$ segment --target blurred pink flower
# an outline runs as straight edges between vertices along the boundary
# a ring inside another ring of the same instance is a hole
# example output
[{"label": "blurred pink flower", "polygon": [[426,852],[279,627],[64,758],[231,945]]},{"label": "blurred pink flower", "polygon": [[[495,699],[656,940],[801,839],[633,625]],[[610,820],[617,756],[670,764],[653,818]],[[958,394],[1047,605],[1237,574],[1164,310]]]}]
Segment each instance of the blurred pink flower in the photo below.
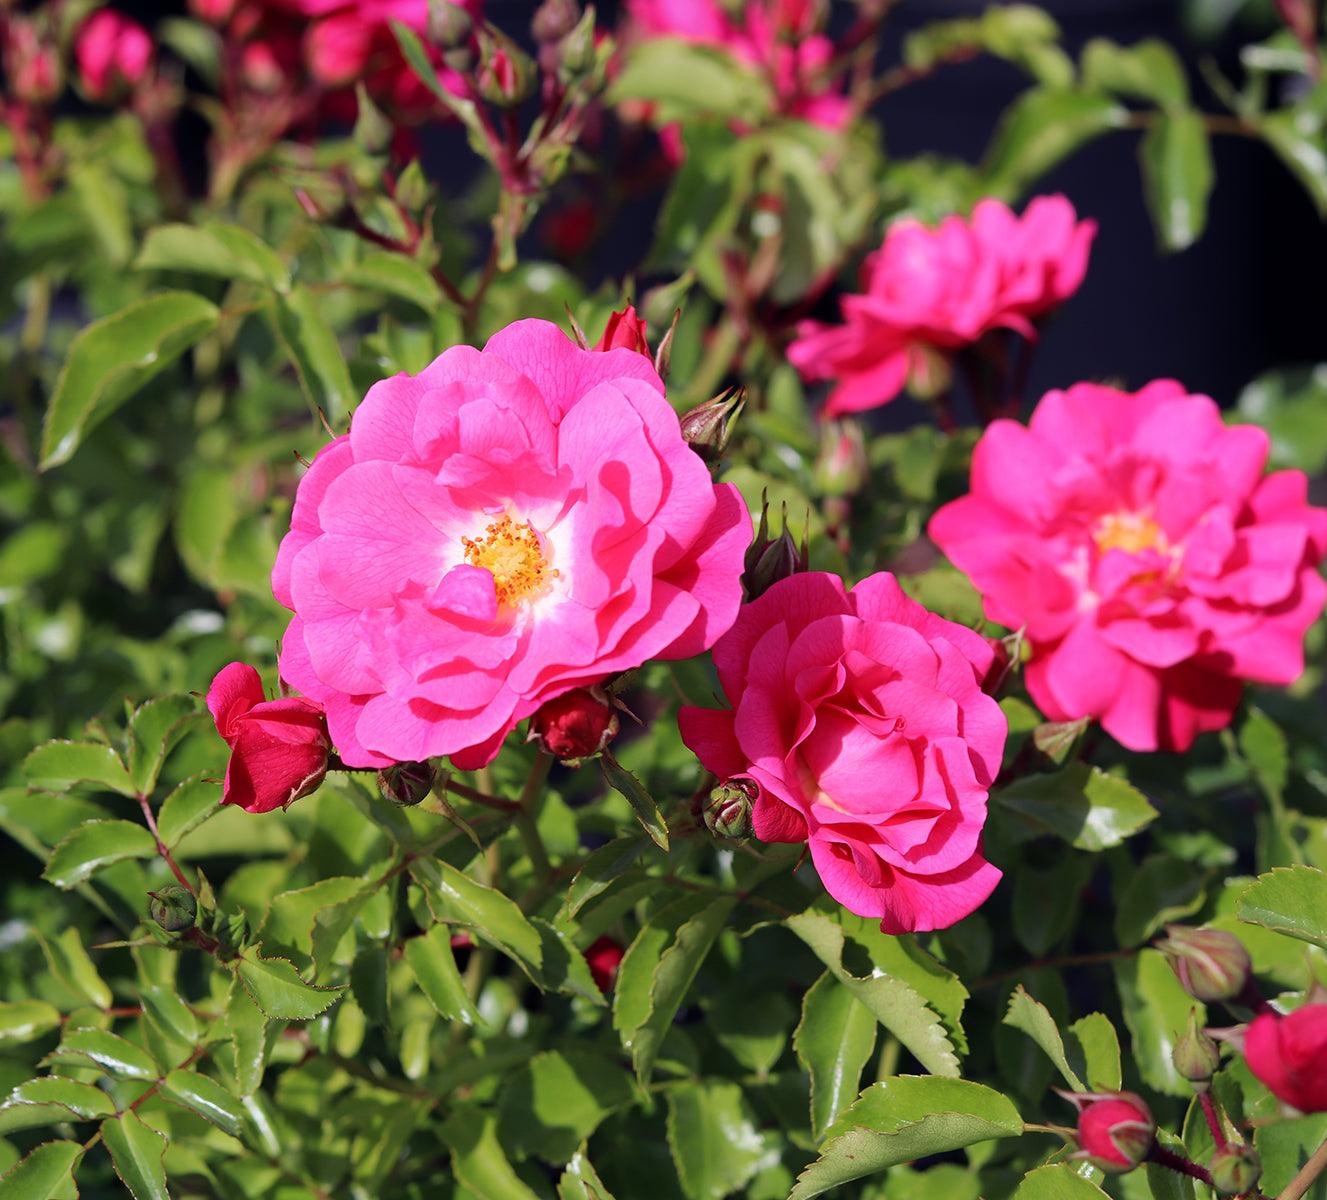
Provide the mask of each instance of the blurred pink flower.
[{"label": "blurred pink flower", "polygon": [[80,28],[75,42],[75,55],[84,92],[93,100],[108,102],[143,81],[152,66],[154,51],[152,39],[146,29],[135,21],[112,9],[102,8],[93,13]]},{"label": "blurred pink flower", "polygon": [[808,842],[812,860],[829,893],[855,914],[880,918],[882,931],[895,934],[948,927],[976,909],[993,890],[1001,874],[980,855],[988,789],[999,769],[1007,730],[1004,714],[979,684],[994,658],[990,645],[973,631],[938,617],[904,595],[892,574],[876,573],[847,592],[837,575],[802,572],[782,580],[740,611],[734,626],[713,648],[714,661],[731,710],[684,707],[678,715],[682,739],[718,779],[746,775],[761,788],[753,813],[755,836],[766,842]]},{"label": "blurred pink flower", "polygon": [[1256,426],[1226,426],[1214,401],[1162,380],[1131,395],[1091,383],[1048,393],[1026,427],[1008,420],[992,423],[974,450],[971,493],[941,508],[930,523],[930,536],[982,593],[988,618],[1027,633],[1033,652],[1025,674],[1032,697],[1053,721],[1093,717],[1131,750],[1186,750],[1197,734],[1229,723],[1245,680],[1288,685],[1302,673],[1304,632],[1323,609],[1327,587],[1317,569],[1327,547],[1327,511],[1307,505],[1307,478],[1297,470],[1265,475],[1268,435]]},{"label": "blurred pink flower", "polygon": [[1071,296],[1083,282],[1096,223],[1077,220],[1073,207],[1062,195],[1033,199],[1020,219],[997,199],[979,201],[969,220],[952,215],[933,228],[911,219],[891,225],[880,249],[868,256],[861,271],[861,293],[847,295],[841,300],[842,325],[804,321],[788,351],[789,360],[810,380],[836,380],[824,411],[827,417],[876,407],[896,397],[912,375],[930,373],[935,352],[944,354],[973,343],[995,329],[1012,329],[1028,339],[1037,336],[1034,322]]},{"label": "blurred pink flower", "polygon": [[1286,1015],[1273,1012],[1262,1013],[1249,1024],[1244,1039],[1244,1052],[1250,1071],[1279,1099],[1304,1113],[1327,1112],[1327,1004],[1309,1003]]},{"label": "blurred pink flower", "polygon": [[483,350],[454,346],[416,377],[402,374],[374,385],[354,415],[350,432],[322,449],[299,486],[291,525],[272,572],[275,597],[294,612],[281,655],[282,677],[326,706],[331,732],[343,760],[356,767],[447,755],[467,770],[491,761],[507,733],[549,699],[657,658],[686,658],[707,649],[731,622],[739,606],[741,561],[751,533],[750,517],[735,487],[713,484],[705,466],[687,446],[650,360],[632,350],[582,351],[552,323],[526,319],[495,333]]}]

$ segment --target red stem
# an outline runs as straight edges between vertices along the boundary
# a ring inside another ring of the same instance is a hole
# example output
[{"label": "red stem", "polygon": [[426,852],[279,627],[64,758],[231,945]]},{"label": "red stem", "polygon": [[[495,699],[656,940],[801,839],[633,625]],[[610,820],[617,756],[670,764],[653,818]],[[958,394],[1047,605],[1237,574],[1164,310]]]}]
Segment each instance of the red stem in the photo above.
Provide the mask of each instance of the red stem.
[{"label": "red stem", "polygon": [[170,868],[181,885],[192,895],[197,896],[195,888],[175,861],[169,849],[160,837],[155,818],[146,795],[140,793],[137,797],[147,825],[155,840],[157,851]]},{"label": "red stem", "polygon": [[1205,1091],[1200,1094],[1200,1103],[1217,1150],[1224,1149],[1227,1145],[1227,1139],[1210,1091]]}]

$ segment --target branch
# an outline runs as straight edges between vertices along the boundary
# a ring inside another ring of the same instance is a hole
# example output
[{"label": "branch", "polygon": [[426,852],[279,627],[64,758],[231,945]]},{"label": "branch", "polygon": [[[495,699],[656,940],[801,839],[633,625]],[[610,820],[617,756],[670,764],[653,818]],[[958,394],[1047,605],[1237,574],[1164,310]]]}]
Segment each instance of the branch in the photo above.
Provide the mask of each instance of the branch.
[{"label": "branch", "polygon": [[1327,1140],[1325,1140],[1280,1194],[1277,1200],[1301,1200],[1327,1168]]}]

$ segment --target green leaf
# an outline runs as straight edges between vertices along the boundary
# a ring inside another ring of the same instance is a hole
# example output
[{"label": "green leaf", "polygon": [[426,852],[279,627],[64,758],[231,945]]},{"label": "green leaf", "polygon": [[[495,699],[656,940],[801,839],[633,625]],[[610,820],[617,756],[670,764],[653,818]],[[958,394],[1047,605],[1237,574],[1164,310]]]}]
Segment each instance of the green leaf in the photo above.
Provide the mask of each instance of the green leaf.
[{"label": "green leaf", "polygon": [[47,1062],[84,1067],[90,1062],[113,1074],[132,1079],[153,1080],[159,1078],[161,1071],[151,1055],[144,1049],[109,1031],[88,1027],[66,1032],[57,1048],[48,1057]]},{"label": "green leaf", "polygon": [[168,754],[193,725],[203,720],[196,701],[189,695],[166,695],[147,701],[136,710],[130,720],[128,729],[130,778],[136,791],[143,794],[152,793],[159,773]]},{"label": "green leaf", "polygon": [[1070,1064],[1092,1090],[1118,1090],[1121,1085],[1121,1057],[1118,1036],[1110,1019],[1100,1012],[1090,1014],[1069,1026],[1066,1050]]},{"label": "green leaf", "polygon": [[673,120],[682,115],[703,114],[752,120],[769,111],[772,102],[769,88],[757,73],[747,70],[725,52],[672,37],[655,37],[636,41],[611,86],[606,99],[611,105],[630,99],[649,101],[659,106],[659,121]]},{"label": "green leaf", "polygon": [[1026,776],[995,792],[992,798],[1001,805],[1023,816],[1034,831],[1054,833],[1076,848],[1094,852],[1117,845],[1156,819],[1156,811],[1143,794],[1126,781],[1076,761],[1063,770],[1051,774]]},{"label": "green leaf", "polygon": [[939,1075],[958,1076],[960,1069],[954,1045],[940,1018],[917,989],[903,979],[884,973],[859,978],[846,969],[843,962],[845,939],[842,926],[822,913],[810,911],[785,919],[785,924],[805,942],[838,979],[917,1059],[926,1069]]},{"label": "green leaf", "polygon": [[238,1100],[214,1079],[192,1070],[176,1069],[167,1074],[161,1085],[162,1094],[189,1108],[233,1137],[239,1137],[242,1128],[244,1112]]},{"label": "green leaf", "polygon": [[237,961],[237,973],[252,999],[269,1018],[302,1020],[314,1018],[325,1011],[344,990],[344,985],[332,987],[318,987],[305,983],[289,960],[282,958],[260,958],[255,948]]},{"label": "green leaf", "polygon": [[1327,874],[1317,868],[1308,866],[1278,867],[1260,876],[1239,897],[1237,911],[1240,920],[1278,932],[1327,949]]},{"label": "green leaf", "polygon": [[56,1076],[46,1076],[25,1081],[13,1089],[0,1108],[0,1133],[74,1120],[93,1120],[113,1115],[116,1110],[115,1104],[106,1092],[90,1084]]},{"label": "green leaf", "polygon": [[[1133,1059],[1142,1078],[1149,1086],[1168,1095],[1188,1097],[1192,1089],[1188,1082],[1178,1075],[1171,1058],[1174,1043],[1186,1028],[1190,1009],[1196,1004],[1184,991],[1162,953],[1152,949],[1143,949],[1134,958],[1118,960],[1114,965],[1124,1018],[1132,1036]],[[1205,1010],[1198,1004],[1200,1025],[1205,1022]]]},{"label": "green leaf", "polygon": [[93,1006],[104,1009],[111,1006],[113,999],[112,992],[100,975],[84,947],[78,929],[71,927],[52,940],[36,934],[53,975],[72,991],[83,997]]},{"label": "green leaf", "polygon": [[70,1190],[73,1186],[73,1170],[84,1154],[84,1146],[72,1141],[51,1141],[39,1145],[0,1178],[0,1191],[7,1200],[57,1200],[78,1193]]},{"label": "green leaf", "polygon": [[828,1132],[820,1157],[802,1172],[788,1200],[809,1200],[841,1185],[895,1165],[996,1138],[1016,1136],[1023,1132],[1023,1120],[1009,1098],[989,1088],[966,1080],[913,1076],[895,1076],[869,1086]]},{"label": "green leaf", "polygon": [[1167,113],[1159,113],[1140,142],[1139,153],[1145,193],[1154,224],[1164,247],[1172,251],[1183,250],[1198,240],[1206,225],[1208,201],[1214,182],[1214,171],[1209,138],[1204,117],[1196,111],[1185,109]]},{"label": "green leaf", "polygon": [[239,226],[210,221],[198,226],[183,224],[168,224],[149,231],[134,266],[139,269],[172,270],[247,281],[282,291],[290,287],[289,270],[274,251],[252,233]]},{"label": "green leaf", "polygon": [[20,1000],[11,1002],[0,1002],[0,1046],[6,1042],[17,1043],[33,1041],[61,1025],[60,1012],[51,1005],[39,1000]]},{"label": "green leaf", "polygon": [[459,1020],[465,1025],[474,1026],[483,1024],[482,1018],[467,994],[450,945],[450,928],[440,922],[420,936],[408,939],[404,945],[404,958],[429,1001],[445,1020]]},{"label": "green leaf", "polygon": [[1082,76],[1086,87],[1154,103],[1163,108],[1186,108],[1189,101],[1189,88],[1182,61],[1170,45],[1158,39],[1148,39],[1126,48],[1103,38],[1092,38],[1082,51]]},{"label": "green leaf", "polygon": [[1053,1017],[1047,1008],[1031,996],[1019,984],[1011,997],[1003,1023],[1026,1033],[1047,1055],[1060,1072],[1070,1089],[1079,1092],[1086,1090],[1083,1081],[1069,1063],[1062,1037]]},{"label": "green leaf", "polygon": [[1134,946],[1145,942],[1165,924],[1190,916],[1202,906],[1206,893],[1207,876],[1192,865],[1168,855],[1149,855],[1138,867],[1130,872],[1118,900],[1114,931],[1121,946]]},{"label": "green leaf", "polygon": [[737,1084],[727,1081],[703,1081],[668,1092],[667,1137],[682,1188],[689,1200],[721,1200],[742,1188],[758,1170],[765,1152],[765,1143],[759,1131],[759,1123]]},{"label": "green leaf", "polygon": [[810,1124],[813,1137],[817,1139],[857,1097],[861,1073],[874,1050],[877,1034],[876,1016],[827,970],[805,994],[800,1022],[793,1036],[794,1051],[810,1079]]},{"label": "green leaf", "polygon": [[52,741],[37,747],[28,755],[23,764],[24,775],[31,786],[52,791],[62,791],[81,786],[91,785],[128,796],[135,795],[135,789],[121,760],[112,747],[100,743],[65,741]]},{"label": "green leaf", "polygon": [[[1258,1123],[1253,1133],[1255,1146],[1263,1166],[1262,1191],[1266,1197],[1279,1196],[1327,1137],[1327,1113],[1317,1113],[1296,1118],[1275,1120],[1269,1123]],[[1305,1200],[1321,1200],[1325,1189],[1320,1176],[1316,1186],[1305,1194]]]},{"label": "green leaf", "polygon": [[573,878],[564,902],[564,912],[569,917],[575,917],[589,901],[600,894],[633,867],[648,843],[645,838],[635,835],[615,839],[593,851]]},{"label": "green leaf", "polygon": [[1055,89],[1035,88],[1025,92],[1004,114],[986,156],[984,167],[991,191],[1007,199],[1015,199],[1065,157],[1101,134],[1124,126],[1129,115],[1122,106],[1096,93]]},{"label": "green leaf", "polygon": [[498,1113],[502,1144],[521,1157],[532,1154],[552,1163],[570,1162],[581,1145],[611,1112],[632,1102],[634,1094],[629,1075],[613,1060],[589,1050],[545,1051],[532,1057],[504,1086]]},{"label": "green leaf", "polygon": [[664,902],[652,911],[628,947],[620,964],[613,994],[613,1025],[620,1037],[624,1048],[628,1049],[636,1032],[648,1019],[651,1007],[654,976],[665,950],[682,924],[705,908],[709,902],[706,896],[698,894],[685,894]]},{"label": "green leaf", "polygon": [[338,426],[355,405],[355,390],[335,334],[323,315],[317,296],[299,284],[287,293],[277,296],[273,308],[276,330],[293,364],[309,405],[315,411],[322,410],[331,426]]},{"label": "green leaf", "polygon": [[1259,787],[1274,804],[1280,804],[1289,780],[1290,760],[1286,734],[1261,709],[1251,708],[1239,731],[1238,742],[1240,752],[1246,761]]},{"label": "green leaf", "polygon": [[110,819],[89,822],[78,827],[55,847],[43,872],[43,878],[66,891],[84,882],[99,870],[127,859],[152,859],[157,853],[155,839],[145,827],[126,820]]},{"label": "green leaf", "polygon": [[196,1044],[201,1031],[198,1019],[173,986],[160,984],[141,987],[140,996],[147,1016],[165,1032],[187,1043]]},{"label": "green leaf", "polygon": [[136,1112],[130,1111],[102,1123],[101,1130],[102,1138],[111,1154],[116,1173],[124,1183],[135,1200],[170,1200],[164,1163],[167,1142],[164,1136],[148,1126]]},{"label": "green leaf", "polygon": [[219,314],[214,304],[190,292],[163,292],[138,300],[125,308],[84,328],[74,339],[49,404],[43,426],[40,466],[43,471],[66,462],[74,453],[83,437],[97,424],[216,326]]},{"label": "green leaf", "polygon": [[1314,477],[1327,466],[1327,422],[1321,421],[1321,414],[1327,406],[1327,369],[1320,365],[1267,372],[1248,384],[1240,394],[1237,407],[1240,418],[1257,424],[1267,430],[1271,439],[1270,468],[1299,468]]},{"label": "green leaf", "polygon": [[637,818],[651,839],[666,853],[669,848],[669,836],[667,826],[653,798],[635,775],[621,766],[606,749],[598,759],[606,781],[628,800]]},{"label": "green leaf", "polygon": [[264,1013],[237,978],[232,984],[227,1000],[224,1021],[225,1032],[232,1042],[236,1083],[239,1094],[244,1097],[253,1094],[261,1084],[266,1063],[268,1022]]},{"label": "green leaf", "polygon": [[586,1154],[586,1149],[583,1145],[566,1165],[558,1184],[558,1200],[614,1200],[614,1198],[595,1171]]},{"label": "green leaf", "polygon": [[1296,106],[1267,115],[1258,121],[1257,127],[1263,138],[1302,184],[1321,216],[1327,216],[1327,147],[1324,142],[1324,118],[1308,106]]},{"label": "green leaf", "polygon": [[212,779],[205,776],[196,776],[181,783],[165,798],[157,815],[158,833],[168,848],[174,849],[186,835],[222,811],[220,786]]},{"label": "green leaf", "polygon": [[65,561],[72,530],[66,525],[55,521],[31,520],[15,531],[0,544],[0,588],[21,588],[46,578],[56,573]]},{"label": "green leaf", "polygon": [[1103,1200],[1107,1194],[1067,1164],[1055,1164],[1037,1168],[1026,1175],[1013,1194],[1012,1200]]},{"label": "green leaf", "polygon": [[483,1200],[538,1200],[537,1195],[516,1174],[507,1159],[497,1135],[495,1118],[472,1108],[462,1108],[455,1111],[439,1130],[444,1143],[451,1149],[454,1174],[458,1183]]},{"label": "green leaf", "polygon": [[344,273],[343,278],[348,283],[367,288],[411,302],[431,318],[445,303],[441,288],[427,269],[421,263],[404,255],[383,251],[368,253]]},{"label": "green leaf", "polygon": [[469,928],[520,964],[533,979],[538,980],[542,966],[542,940],[540,934],[524,915],[517,904],[504,894],[474,880],[447,862],[430,859],[417,859],[410,864],[410,874],[423,890],[432,915],[439,922],[460,924]]}]

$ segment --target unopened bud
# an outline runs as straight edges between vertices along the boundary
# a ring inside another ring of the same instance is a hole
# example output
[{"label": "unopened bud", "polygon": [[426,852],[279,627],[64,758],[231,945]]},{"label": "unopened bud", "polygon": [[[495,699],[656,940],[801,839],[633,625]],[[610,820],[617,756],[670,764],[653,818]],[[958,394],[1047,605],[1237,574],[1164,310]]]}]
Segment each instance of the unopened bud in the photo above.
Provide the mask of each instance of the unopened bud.
[{"label": "unopened bud", "polygon": [[600,991],[606,993],[614,987],[619,967],[625,953],[622,946],[610,937],[601,936],[585,950],[585,955],[593,980]]},{"label": "unopened bud", "polygon": [[596,63],[597,53],[594,9],[586,11],[575,26],[564,38],[558,48],[559,60],[559,78],[565,84],[589,73]]},{"label": "unopened bud", "polygon": [[1147,1158],[1155,1141],[1156,1125],[1149,1109],[1141,1097],[1129,1092],[1077,1093],[1060,1092],[1079,1110],[1077,1137],[1080,1150],[1078,1155],[1108,1174],[1121,1174],[1132,1170]]},{"label": "unopened bud", "polygon": [[485,30],[480,39],[480,65],[478,77],[478,91],[483,98],[500,107],[514,107],[525,101],[532,93],[535,83],[535,69],[532,60],[510,39],[492,30]]},{"label": "unopened bud", "polygon": [[1220,1067],[1220,1052],[1216,1042],[1199,1026],[1196,1010],[1191,1010],[1187,1029],[1176,1042],[1172,1050],[1172,1061],[1178,1073],[1192,1084],[1198,1092],[1206,1091],[1212,1077]]},{"label": "unopened bud", "polygon": [[646,337],[646,322],[638,316],[634,305],[628,305],[623,310],[613,312],[607,320],[604,331],[594,350],[602,352],[623,348],[635,351],[652,360],[652,355]]},{"label": "unopened bud", "polygon": [[1260,1159],[1253,1147],[1246,1144],[1230,1144],[1216,1150],[1209,1166],[1214,1188],[1219,1196],[1236,1196],[1251,1192],[1259,1182],[1262,1172]]},{"label": "unopened bud", "polygon": [[427,31],[429,39],[434,45],[444,50],[458,49],[467,45],[474,32],[473,20],[465,8],[449,0],[429,0]]},{"label": "unopened bud", "polygon": [[383,153],[390,146],[395,133],[393,124],[372,100],[363,84],[358,84],[356,88],[357,108],[353,135],[356,145],[367,153],[374,155]]},{"label": "unopened bud", "polygon": [[808,569],[808,545],[805,531],[800,548],[792,535],[788,525],[786,503],[782,509],[782,531],[777,538],[770,535],[767,498],[762,497],[761,516],[753,542],[746,552],[744,562],[743,586],[746,600],[751,601],[768,591],[776,582]]},{"label": "unopened bud", "polygon": [[564,762],[575,762],[599,753],[612,741],[620,728],[617,712],[601,686],[574,689],[545,703],[531,718],[529,740],[537,741],[545,751]]},{"label": "unopened bud", "polygon": [[1204,1002],[1226,1001],[1239,997],[1250,980],[1251,964],[1249,953],[1240,940],[1231,933],[1211,928],[1193,928],[1174,925],[1167,927],[1165,938],[1157,944],[1168,958],[1184,990],[1192,997]]},{"label": "unopened bud", "polygon": [[735,423],[745,405],[745,389],[730,389],[688,411],[680,419],[682,437],[702,459],[710,464],[717,462],[729,443]]},{"label": "unopened bud", "polygon": [[14,96],[24,104],[47,105],[58,96],[63,84],[63,75],[60,58],[54,46],[43,42],[33,22],[17,17],[11,21],[5,43],[3,62]]},{"label": "unopened bud", "polygon": [[377,774],[377,784],[382,795],[392,803],[405,807],[417,805],[423,801],[433,787],[436,776],[435,768],[429,762],[405,762],[382,769]]},{"label": "unopened bud", "polygon": [[859,491],[867,479],[869,467],[863,430],[857,421],[827,421],[821,427],[821,447],[813,469],[813,476],[817,490],[825,496],[850,496]]},{"label": "unopened bud", "polygon": [[581,17],[580,7],[576,0],[545,0],[536,11],[531,24],[532,37],[541,44],[556,42],[568,35],[577,25]]},{"label": "unopened bud", "polygon": [[411,161],[397,177],[393,194],[395,201],[410,213],[421,214],[428,204],[431,197],[431,188],[418,158]]},{"label": "unopened bud", "polygon": [[188,0],[188,7],[191,13],[202,21],[218,26],[223,26],[229,21],[237,6],[238,0]]},{"label": "unopened bud", "polygon": [[759,798],[760,790],[755,781],[746,776],[736,776],[727,780],[712,790],[703,814],[705,824],[710,833],[717,838],[739,841],[747,839],[752,833],[752,812],[755,801]]},{"label": "unopened bud", "polygon": [[194,926],[197,914],[197,900],[191,892],[181,886],[171,886],[149,894],[149,914],[154,922],[169,933],[181,932]]}]

